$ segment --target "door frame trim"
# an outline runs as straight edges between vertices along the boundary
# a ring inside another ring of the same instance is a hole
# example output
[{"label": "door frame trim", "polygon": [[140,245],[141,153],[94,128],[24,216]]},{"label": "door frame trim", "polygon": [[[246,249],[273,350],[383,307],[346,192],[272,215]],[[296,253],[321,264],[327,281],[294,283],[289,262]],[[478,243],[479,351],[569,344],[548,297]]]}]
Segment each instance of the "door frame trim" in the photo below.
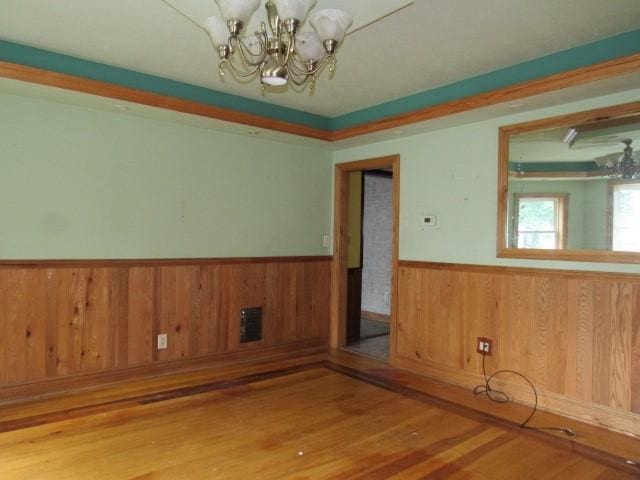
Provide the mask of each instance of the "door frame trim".
[{"label": "door frame trim", "polygon": [[348,186],[349,172],[391,168],[393,177],[392,186],[391,290],[390,295],[390,331],[389,364],[394,365],[397,350],[396,345],[398,286],[399,228],[400,190],[400,154],[362,160],[336,164],[334,168],[334,218],[333,241],[333,255],[331,277],[330,336],[329,342],[331,348],[336,349],[343,347],[346,343],[347,272],[347,253],[348,239],[347,232]]}]

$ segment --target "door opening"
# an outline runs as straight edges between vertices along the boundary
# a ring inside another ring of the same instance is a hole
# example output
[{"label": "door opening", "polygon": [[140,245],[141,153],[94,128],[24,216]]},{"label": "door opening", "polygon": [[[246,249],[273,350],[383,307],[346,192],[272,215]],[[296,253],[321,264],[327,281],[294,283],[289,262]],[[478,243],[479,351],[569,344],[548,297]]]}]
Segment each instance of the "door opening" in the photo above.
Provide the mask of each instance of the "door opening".
[{"label": "door opening", "polygon": [[395,351],[395,322],[396,278],[398,251],[397,239],[399,184],[399,156],[394,156],[336,165],[335,223],[334,236],[334,265],[332,278],[331,347],[343,347],[393,363]]},{"label": "door opening", "polygon": [[347,337],[347,347],[351,350],[388,361],[390,326],[392,199],[392,169],[380,169],[351,172],[349,184],[348,241]]}]

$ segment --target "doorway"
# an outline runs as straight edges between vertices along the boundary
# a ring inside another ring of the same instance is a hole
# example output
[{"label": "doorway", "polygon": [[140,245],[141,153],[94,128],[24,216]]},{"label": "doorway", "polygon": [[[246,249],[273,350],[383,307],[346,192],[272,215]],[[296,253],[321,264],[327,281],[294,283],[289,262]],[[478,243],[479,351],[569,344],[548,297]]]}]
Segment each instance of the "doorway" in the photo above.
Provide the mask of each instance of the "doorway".
[{"label": "doorway", "polygon": [[391,256],[392,204],[392,172],[389,168],[349,172],[349,179],[347,227],[348,232],[347,287],[347,332],[346,345],[350,350],[388,361],[390,329]]},{"label": "doorway", "polygon": [[334,252],[332,278],[331,343],[332,348],[343,347],[393,363],[395,352],[396,301],[397,297],[396,279],[398,252],[399,168],[399,156],[391,156],[335,165]]}]

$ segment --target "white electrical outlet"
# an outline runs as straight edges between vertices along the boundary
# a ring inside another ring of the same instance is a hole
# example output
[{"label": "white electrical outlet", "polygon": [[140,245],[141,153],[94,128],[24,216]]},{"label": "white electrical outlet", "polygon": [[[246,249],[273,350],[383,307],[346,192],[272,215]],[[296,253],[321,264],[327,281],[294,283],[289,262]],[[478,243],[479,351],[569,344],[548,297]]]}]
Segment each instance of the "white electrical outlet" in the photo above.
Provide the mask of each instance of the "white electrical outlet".
[{"label": "white electrical outlet", "polygon": [[330,236],[327,234],[323,234],[322,237],[322,244],[323,248],[328,248],[330,245]]},{"label": "white electrical outlet", "polygon": [[492,354],[492,345],[493,341],[489,338],[483,337],[478,337],[477,342],[477,352],[483,355],[486,355],[491,356]]},{"label": "white electrical outlet", "polygon": [[157,337],[157,349],[160,350],[165,349],[167,348],[168,338],[167,340],[167,335],[166,333],[164,334],[159,334]]}]

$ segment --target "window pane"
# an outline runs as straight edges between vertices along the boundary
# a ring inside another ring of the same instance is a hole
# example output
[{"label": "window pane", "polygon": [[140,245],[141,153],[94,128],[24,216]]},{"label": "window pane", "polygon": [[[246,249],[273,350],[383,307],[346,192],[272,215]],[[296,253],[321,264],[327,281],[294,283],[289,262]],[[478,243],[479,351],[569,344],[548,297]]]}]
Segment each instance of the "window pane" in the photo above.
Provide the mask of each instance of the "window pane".
[{"label": "window pane", "polygon": [[633,229],[625,228],[614,229],[614,238],[613,249],[617,251],[623,251],[640,252],[640,227],[638,227]]},{"label": "window pane", "polygon": [[551,199],[521,199],[519,203],[519,217],[518,221],[519,231],[554,231],[556,228],[556,201]]},{"label": "window pane", "polygon": [[640,215],[637,214],[640,212],[640,184],[621,184],[614,187],[613,230],[613,250],[624,251],[640,251]]},{"label": "window pane", "polygon": [[552,232],[520,232],[518,235],[518,248],[526,248],[549,249],[556,249],[556,234]]}]

